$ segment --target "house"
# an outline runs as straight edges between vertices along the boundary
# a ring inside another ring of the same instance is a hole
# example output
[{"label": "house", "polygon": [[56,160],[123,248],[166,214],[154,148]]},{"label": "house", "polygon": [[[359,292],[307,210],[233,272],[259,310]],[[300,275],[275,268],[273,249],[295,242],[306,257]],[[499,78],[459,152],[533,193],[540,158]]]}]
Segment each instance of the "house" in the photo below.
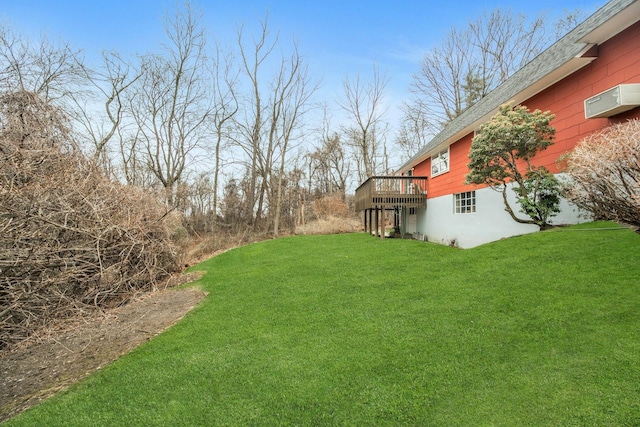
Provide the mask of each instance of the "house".
[{"label": "house", "polygon": [[[518,71],[506,81],[455,119],[398,170],[395,178],[400,184],[400,193],[406,193],[409,176],[421,177],[420,186],[423,191],[423,203],[405,204],[401,198],[395,204],[393,197],[363,197],[363,188],[375,188],[382,177],[371,177],[356,190],[357,208],[365,213],[365,228],[377,231],[379,211],[392,210],[396,213],[396,223],[402,231],[425,240],[467,248],[508,237],[538,231],[538,226],[517,223],[505,211],[501,193],[487,187],[464,184],[472,139],[475,132],[497,112],[500,105],[507,103],[524,105],[531,110],[551,111],[556,117],[550,124],[556,128],[555,143],[537,155],[533,162],[537,166],[544,166],[555,174],[561,174],[557,161],[562,154],[571,150],[584,136],[613,124],[640,117],[640,0],[614,0],[605,5],[573,30]],[[585,220],[585,214],[563,199],[560,213],[552,219],[552,224],[572,224]],[[513,195],[512,206],[517,207],[514,192],[508,191]]]}]

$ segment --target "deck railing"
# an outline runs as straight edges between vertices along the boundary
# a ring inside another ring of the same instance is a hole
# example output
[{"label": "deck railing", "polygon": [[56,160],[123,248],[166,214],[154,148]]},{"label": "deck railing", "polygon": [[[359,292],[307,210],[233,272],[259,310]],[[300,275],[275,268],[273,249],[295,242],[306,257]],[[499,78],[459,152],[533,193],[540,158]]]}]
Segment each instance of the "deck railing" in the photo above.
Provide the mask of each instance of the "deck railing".
[{"label": "deck railing", "polygon": [[373,176],[368,179],[356,189],[355,200],[355,207],[356,211],[361,211],[369,209],[389,209],[400,206],[413,207],[422,207],[426,206],[426,191],[427,177],[423,176],[415,176],[411,177],[399,176]]}]

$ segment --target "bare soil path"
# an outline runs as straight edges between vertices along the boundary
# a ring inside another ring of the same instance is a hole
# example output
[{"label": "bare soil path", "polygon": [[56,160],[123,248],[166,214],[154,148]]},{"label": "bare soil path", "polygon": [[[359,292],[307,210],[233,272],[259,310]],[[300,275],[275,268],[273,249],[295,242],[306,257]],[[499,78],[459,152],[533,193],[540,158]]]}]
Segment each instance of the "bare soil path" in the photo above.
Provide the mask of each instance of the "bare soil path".
[{"label": "bare soil path", "polygon": [[[205,292],[195,287],[170,289],[148,293],[121,307],[84,318],[66,326],[63,330],[48,333],[11,351],[0,354],[0,423],[62,390],[86,376],[107,365],[137,346],[162,332],[182,318],[206,296]],[[181,276],[180,282],[194,281],[199,277],[198,273]]]}]

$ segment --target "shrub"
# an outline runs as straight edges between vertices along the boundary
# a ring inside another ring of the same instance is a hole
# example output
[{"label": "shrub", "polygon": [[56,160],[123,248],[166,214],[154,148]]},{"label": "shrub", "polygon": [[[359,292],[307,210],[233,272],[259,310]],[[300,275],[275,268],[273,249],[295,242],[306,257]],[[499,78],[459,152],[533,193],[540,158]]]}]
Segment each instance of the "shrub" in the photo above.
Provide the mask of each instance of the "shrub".
[{"label": "shrub", "polygon": [[623,123],[613,125],[583,139],[566,158],[566,171],[570,180],[565,187],[566,197],[578,206],[591,212],[599,219],[610,219],[640,227],[640,121],[636,119]]},{"label": "shrub", "polygon": [[[549,124],[555,116],[551,113],[538,110],[531,112],[524,106],[503,105],[490,121],[482,125],[473,139],[470,154],[469,172],[466,177],[465,184],[488,185],[502,193],[505,209],[515,222],[527,224],[537,224],[542,230],[548,226],[552,217],[559,213],[560,191],[559,181],[545,168],[533,166],[532,160],[537,154],[553,144],[555,129]],[[530,218],[526,219],[518,217],[508,201],[507,194],[508,183],[512,183],[521,212],[526,214]]]},{"label": "shrub", "polygon": [[332,195],[326,195],[313,201],[313,210],[318,219],[328,219],[332,217],[339,218],[348,218],[348,206],[341,194],[336,194]]}]

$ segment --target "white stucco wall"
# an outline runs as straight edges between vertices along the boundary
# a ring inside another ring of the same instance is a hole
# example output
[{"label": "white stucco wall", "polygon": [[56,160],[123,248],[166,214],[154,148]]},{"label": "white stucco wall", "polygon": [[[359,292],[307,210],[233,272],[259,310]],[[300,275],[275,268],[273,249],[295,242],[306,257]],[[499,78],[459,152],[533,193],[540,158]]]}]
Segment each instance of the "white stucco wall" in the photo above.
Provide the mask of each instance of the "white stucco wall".
[{"label": "white stucco wall", "polygon": [[[489,188],[476,190],[476,213],[454,214],[454,196],[450,195],[428,199],[426,211],[418,211],[416,228],[416,232],[426,235],[428,241],[447,245],[455,242],[456,247],[469,248],[500,239],[535,232],[539,230],[538,226],[516,223],[504,209],[502,194]],[[564,199],[561,203],[561,213],[552,219],[552,223],[558,225],[579,223],[588,220],[579,210]],[[508,191],[511,206],[519,217],[526,218],[524,214],[518,212],[518,205],[513,191]]]},{"label": "white stucco wall", "polygon": [[416,214],[412,215],[407,214],[406,217],[407,218],[406,231],[409,233],[415,233],[417,230],[416,225],[417,227],[417,216]]}]

